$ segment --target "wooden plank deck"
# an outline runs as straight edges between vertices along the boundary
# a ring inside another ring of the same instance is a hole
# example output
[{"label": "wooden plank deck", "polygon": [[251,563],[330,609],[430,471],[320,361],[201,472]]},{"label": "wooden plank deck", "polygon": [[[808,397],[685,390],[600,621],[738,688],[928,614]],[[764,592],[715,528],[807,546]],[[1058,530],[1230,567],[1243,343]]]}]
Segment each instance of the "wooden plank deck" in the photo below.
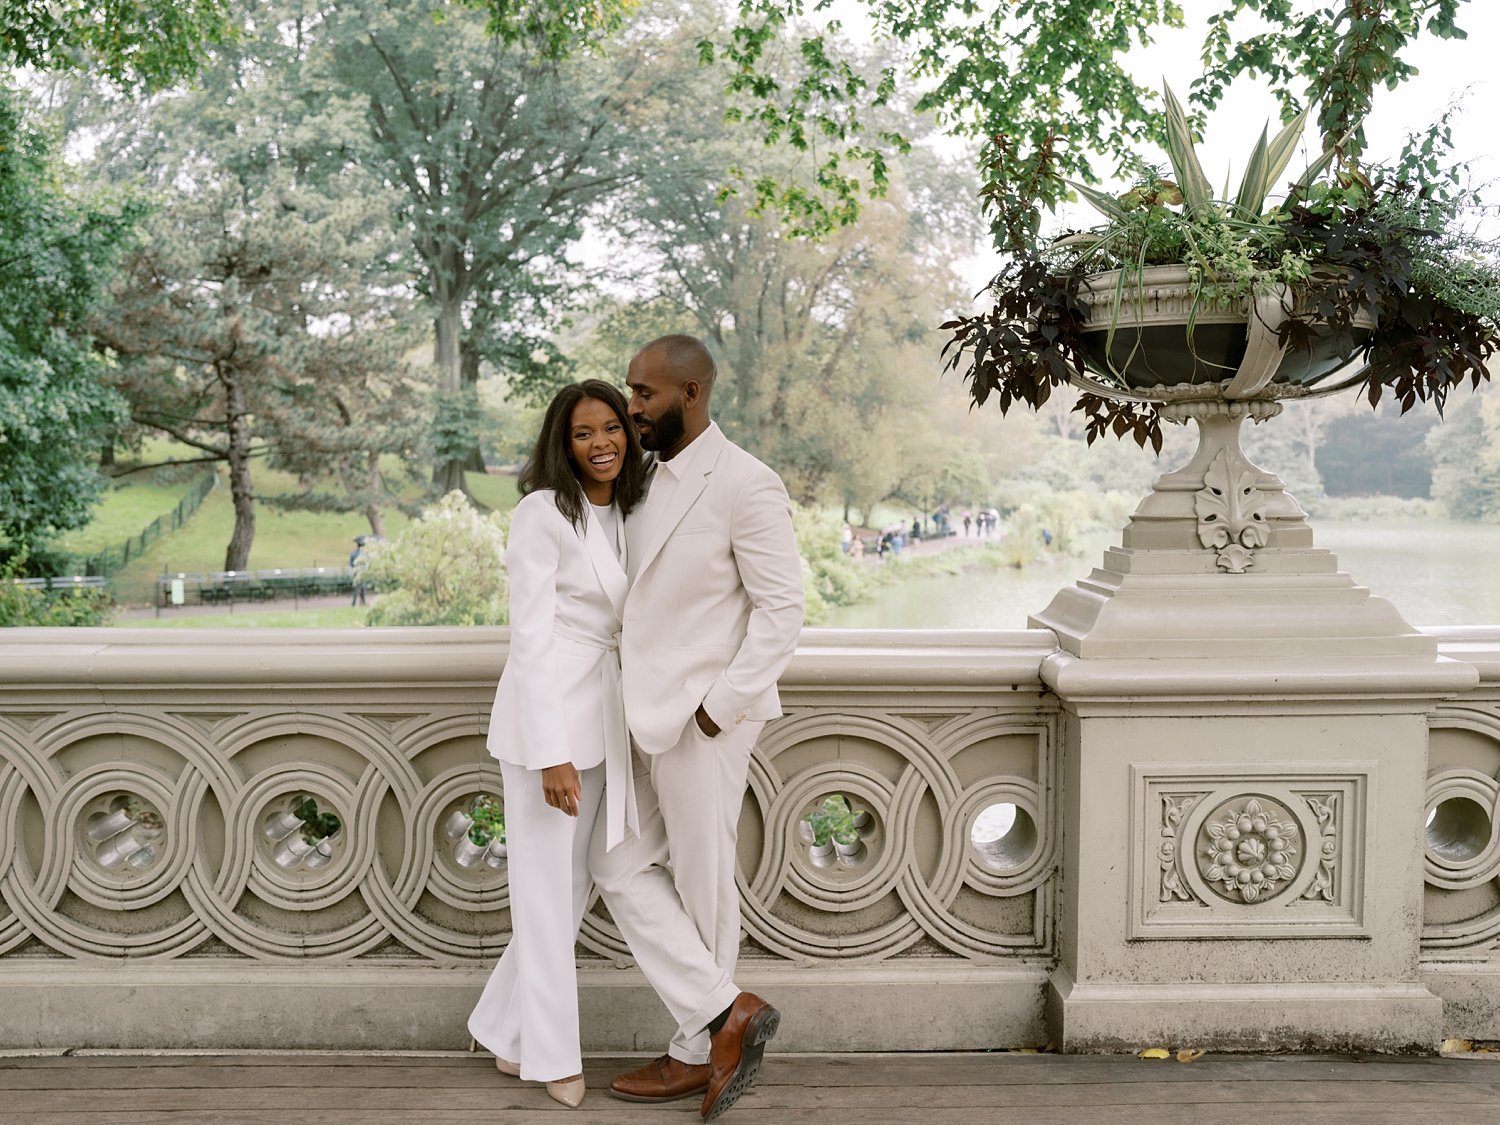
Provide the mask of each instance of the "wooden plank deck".
[{"label": "wooden plank deck", "polygon": [[[1279,1125],[1500,1125],[1500,1055],[1429,1058],[1207,1055],[1188,1064],[1120,1057],[995,1054],[770,1055],[755,1088],[721,1119],[727,1125],[781,1125],[812,1120],[869,1125]],[[0,1122],[4,1125],[254,1125],[297,1122],[312,1125],[412,1125],[456,1121],[533,1125],[571,1120],[582,1125],[691,1125],[699,1120],[696,1099],[649,1107],[611,1099],[605,1092],[610,1076],[639,1062],[624,1058],[589,1058],[584,1069],[591,1091],[571,1118],[537,1086],[499,1075],[487,1056],[436,1053],[429,1055],[109,1055],[0,1057]]]}]

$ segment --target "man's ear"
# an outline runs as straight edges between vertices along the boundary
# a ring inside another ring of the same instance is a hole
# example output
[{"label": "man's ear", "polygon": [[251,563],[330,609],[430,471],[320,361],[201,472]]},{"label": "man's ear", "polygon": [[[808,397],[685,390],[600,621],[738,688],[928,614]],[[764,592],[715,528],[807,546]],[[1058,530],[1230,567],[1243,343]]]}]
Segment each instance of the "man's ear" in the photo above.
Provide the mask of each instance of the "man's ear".
[{"label": "man's ear", "polygon": [[682,397],[685,406],[690,408],[695,406],[700,402],[702,386],[698,380],[689,379],[682,383]]}]

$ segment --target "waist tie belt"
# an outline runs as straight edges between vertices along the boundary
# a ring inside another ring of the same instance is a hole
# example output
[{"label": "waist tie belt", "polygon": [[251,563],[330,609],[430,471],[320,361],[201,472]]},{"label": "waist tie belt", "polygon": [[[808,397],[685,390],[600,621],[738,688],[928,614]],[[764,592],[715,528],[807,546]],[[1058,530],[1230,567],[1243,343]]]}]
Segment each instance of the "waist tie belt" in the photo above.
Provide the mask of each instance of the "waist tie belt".
[{"label": "waist tie belt", "polygon": [[554,636],[558,639],[608,654],[599,662],[602,670],[602,722],[606,787],[606,848],[613,848],[626,838],[626,830],[639,835],[638,815],[630,757],[629,738],[624,708],[619,650],[620,632],[604,636],[588,633],[555,623]]}]

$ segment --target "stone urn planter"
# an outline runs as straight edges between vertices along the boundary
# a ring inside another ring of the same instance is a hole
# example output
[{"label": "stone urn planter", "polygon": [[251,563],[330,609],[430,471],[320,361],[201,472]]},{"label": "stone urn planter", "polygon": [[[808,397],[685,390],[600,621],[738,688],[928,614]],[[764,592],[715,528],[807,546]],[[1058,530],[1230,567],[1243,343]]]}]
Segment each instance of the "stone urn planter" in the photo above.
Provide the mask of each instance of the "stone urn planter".
[{"label": "stone urn planter", "polygon": [[1196,288],[1187,265],[1174,264],[1090,274],[1082,280],[1079,295],[1090,307],[1082,333],[1084,358],[1090,374],[1074,381],[1109,397],[1125,395],[1147,401],[1171,401],[1175,388],[1222,384],[1225,399],[1249,398],[1276,384],[1275,396],[1335,393],[1357,382],[1366,366],[1357,357],[1376,326],[1367,311],[1356,316],[1351,330],[1314,327],[1309,347],[1294,347],[1282,342],[1281,331],[1289,316],[1308,316],[1307,300],[1281,286],[1261,296],[1216,300]]}]

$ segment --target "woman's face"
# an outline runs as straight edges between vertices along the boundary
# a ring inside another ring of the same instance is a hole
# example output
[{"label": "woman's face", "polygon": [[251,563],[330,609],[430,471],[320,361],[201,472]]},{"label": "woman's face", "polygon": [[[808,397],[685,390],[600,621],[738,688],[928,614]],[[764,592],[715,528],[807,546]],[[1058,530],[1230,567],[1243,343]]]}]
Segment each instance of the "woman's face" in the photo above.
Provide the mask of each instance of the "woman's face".
[{"label": "woman's face", "polygon": [[583,398],[574,406],[570,421],[570,455],[578,470],[585,494],[596,504],[608,503],[613,494],[613,482],[623,468],[628,441],[624,425],[611,407],[603,401],[592,398]]}]

